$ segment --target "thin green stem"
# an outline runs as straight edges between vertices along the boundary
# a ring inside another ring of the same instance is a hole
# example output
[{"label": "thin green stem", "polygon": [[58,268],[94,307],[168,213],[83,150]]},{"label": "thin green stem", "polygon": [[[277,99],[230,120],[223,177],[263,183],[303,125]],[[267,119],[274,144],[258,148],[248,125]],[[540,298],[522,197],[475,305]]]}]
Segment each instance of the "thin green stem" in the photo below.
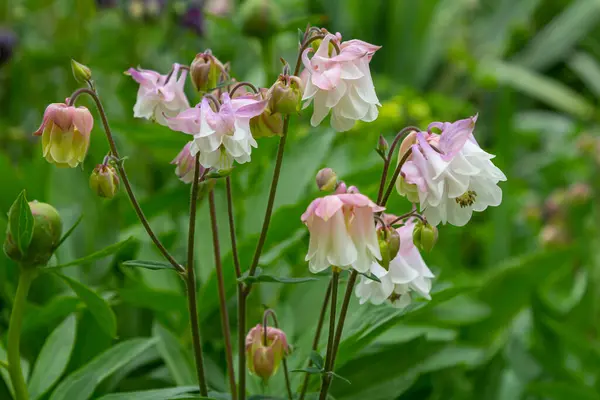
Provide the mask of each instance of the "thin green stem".
[{"label": "thin green stem", "polygon": [[218,234],[218,228],[215,203],[214,194],[214,189],[209,192],[209,205],[213,243],[218,289],[219,302],[220,306],[221,325],[224,338],[226,361],[230,387],[232,398],[236,398],[237,394],[233,364],[233,360],[231,340],[231,336],[227,306],[222,265],[221,261],[220,246]]},{"label": "thin green stem", "polygon": [[332,368],[334,357],[335,346],[334,341],[336,311],[339,276],[339,271],[337,267],[333,267],[333,272],[331,280],[331,288],[332,286],[331,295],[330,320],[326,358],[324,367],[326,372],[322,377],[322,384],[319,399],[324,400],[327,398],[327,393],[331,377],[326,373],[332,371]]},{"label": "thin green stem", "polygon": [[21,267],[18,285],[14,301],[9,325],[7,347],[8,368],[15,395],[15,400],[29,400],[26,381],[21,368],[20,345],[20,340],[21,330],[25,306],[30,286],[36,275],[37,271],[32,267]]},{"label": "thin green stem", "polygon": [[194,179],[192,183],[190,198],[190,214],[188,235],[187,266],[185,275],[186,281],[187,295],[191,329],[198,382],[201,396],[208,396],[208,392],[205,375],[198,316],[196,294],[196,281],[194,263],[195,233],[198,192],[199,189],[200,165],[198,154],[195,159]]},{"label": "thin green stem", "polygon": [[[124,185],[129,198],[136,213],[140,221],[151,239],[164,257],[179,273],[184,273],[185,269],[175,260],[155,234],[150,226],[148,221],[143,212],[140,205],[135,196],[123,165],[123,162],[119,161],[116,165]],[[120,158],[107,118],[104,108],[96,92],[88,88],[80,88],[71,95],[69,102],[70,106],[74,105],[77,98],[82,94],[88,94],[95,102],[101,118],[112,155],[119,160]]]},{"label": "thin green stem", "polygon": [[410,148],[403,156],[393,173],[392,177],[385,194],[383,198],[378,202],[381,206],[385,206],[388,200],[395,185],[397,179],[405,162],[406,162],[409,156],[411,155],[412,151]]},{"label": "thin green stem", "polygon": [[[314,338],[313,339],[312,348],[313,352],[317,350],[320,339],[322,328],[324,324],[325,314],[326,314],[332,289],[332,283],[330,280],[324,299],[321,309]],[[308,384],[310,380],[311,374],[305,373],[304,379],[300,393],[299,400],[303,400],[305,398],[306,392],[308,388]],[[309,360],[308,367],[312,366],[312,360]]]},{"label": "thin green stem", "polygon": [[238,311],[238,365],[239,381],[238,400],[245,400],[246,396],[246,353],[245,346],[246,324],[246,309],[247,297],[245,293],[243,284],[239,283],[237,287]]},{"label": "thin green stem", "polygon": [[241,269],[238,252],[235,225],[233,205],[233,199],[231,183],[231,177],[229,174],[226,178],[226,191],[228,210],[228,216],[230,232],[230,236],[231,242],[233,259],[236,278],[241,278]]}]

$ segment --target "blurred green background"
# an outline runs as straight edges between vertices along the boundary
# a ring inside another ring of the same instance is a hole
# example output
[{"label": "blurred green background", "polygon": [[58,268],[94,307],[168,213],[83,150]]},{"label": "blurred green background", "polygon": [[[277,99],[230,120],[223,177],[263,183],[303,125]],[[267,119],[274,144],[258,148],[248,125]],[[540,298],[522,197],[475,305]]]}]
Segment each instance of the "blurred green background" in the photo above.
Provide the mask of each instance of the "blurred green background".
[{"label": "blurred green background", "polygon": [[[450,121],[479,113],[476,135],[483,148],[497,156],[494,161],[507,175],[502,206],[477,213],[467,227],[442,226],[437,247],[424,257],[436,275],[432,302],[418,302],[405,312],[352,302],[336,370],[353,384],[335,380],[331,393],[338,400],[381,399],[600,400],[600,271],[599,198],[600,0],[272,0],[281,14],[275,17],[278,33],[263,41],[243,35],[239,1],[112,0],[1,0],[0,13],[0,232],[6,230],[6,213],[18,193],[26,188],[28,198],[48,202],[60,210],[67,228],[82,214],[83,222],[59,250],[55,262],[71,261],[131,236],[135,239],[106,259],[65,269],[65,274],[92,287],[112,306],[117,318],[117,339],[111,338],[62,280],[49,274],[38,277],[30,293],[22,344],[24,363],[33,367],[46,338],[68,315],[75,314],[78,328],[67,335],[72,352],[63,379],[116,344],[140,337],[156,337],[155,342],[106,364],[95,364],[94,399],[109,393],[189,385],[195,382],[182,281],[171,271],[130,270],[120,262],[131,259],[161,260],[135,216],[124,192],[109,202],[96,197],[88,188],[89,173],[108,151],[97,113],[89,99],[82,99],[96,117],[90,150],[82,169],[57,169],[41,158],[41,144],[31,134],[38,126],[47,103],[62,102],[78,87],[69,69],[71,57],[90,66],[137,194],[155,230],[177,259],[185,259],[188,187],[177,180],[170,162],[186,142],[186,136],[132,117],[137,85],[122,72],[132,65],[167,72],[173,62],[186,64],[207,47],[223,62],[230,61],[233,77],[267,87],[280,66],[279,57],[295,62],[298,30],[310,23],[382,46],[371,62],[376,89],[383,105],[377,122],[359,124],[348,133],[334,133],[326,123],[311,129],[308,110],[292,122],[274,216],[261,264],[271,275],[309,276],[304,258],[309,238],[299,216],[318,194],[312,179],[320,167],[333,167],[342,179],[375,197],[383,163],[373,150],[381,133],[390,140],[405,125],[425,126],[432,121]],[[291,369],[305,366],[327,278],[297,285],[260,284],[250,298],[248,327],[258,323],[265,306],[274,308],[295,350],[289,359]],[[233,177],[238,234],[244,270],[249,265],[264,212],[277,140],[261,139],[250,163],[236,167]],[[225,370],[207,204],[199,210],[197,244],[200,318],[210,387],[217,392],[226,392]],[[235,288],[222,181],[215,188],[232,328],[235,332]],[[15,264],[0,256],[0,331],[3,348],[18,272]],[[387,209],[398,215],[411,209],[407,201],[394,194]],[[264,391],[277,397],[284,392],[281,371]],[[6,370],[0,370],[0,399],[10,399]],[[259,380],[249,377],[251,393],[263,393]],[[199,100],[188,84],[190,103]],[[292,374],[295,388],[303,374]],[[50,398],[51,390],[35,398]]]}]

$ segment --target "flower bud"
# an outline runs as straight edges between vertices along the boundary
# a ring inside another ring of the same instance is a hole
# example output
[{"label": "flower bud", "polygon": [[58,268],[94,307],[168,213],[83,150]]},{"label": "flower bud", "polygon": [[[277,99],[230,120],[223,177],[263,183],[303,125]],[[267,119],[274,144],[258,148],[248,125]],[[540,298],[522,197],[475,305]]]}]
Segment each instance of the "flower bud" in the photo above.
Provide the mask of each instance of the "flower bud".
[{"label": "flower bud", "polygon": [[381,266],[387,270],[389,269],[389,265],[391,261],[395,258],[399,251],[400,247],[400,237],[397,231],[393,227],[387,226],[383,226],[385,227],[380,227],[377,231],[380,250],[382,258],[378,261]]},{"label": "flower bud", "polygon": [[415,224],[413,231],[413,242],[415,246],[421,250],[428,252],[432,250],[434,246],[437,241],[438,236],[438,232],[437,228],[425,222],[420,221]]},{"label": "flower bud", "polygon": [[[268,106],[263,113],[255,117],[250,120],[250,127],[252,135],[255,139],[264,137],[281,136],[283,133],[283,116],[279,113],[272,113]],[[261,100],[267,98],[269,89],[261,88],[260,91]]]},{"label": "flower bud", "polygon": [[281,18],[281,12],[276,0],[245,0],[240,9],[240,13],[242,24],[242,31],[245,35],[262,39],[266,39],[274,35],[279,30]]},{"label": "flower bud", "polygon": [[266,327],[266,343],[264,327],[259,324],[250,330],[246,337],[245,345],[247,357],[247,364],[250,372],[266,381],[277,372],[278,367],[282,360],[289,352],[289,348],[286,336],[282,330],[270,327]]},{"label": "flower bud", "polygon": [[198,92],[206,92],[211,89],[213,89],[218,85],[220,76],[224,68],[223,64],[215,57],[212,54],[209,49],[203,53],[197,54],[190,66],[190,74],[192,82]]},{"label": "flower bud", "polygon": [[396,189],[398,193],[402,196],[406,196],[409,201],[413,203],[419,203],[419,193],[417,185],[408,183],[403,176],[399,176],[396,182]]},{"label": "flower bud", "polygon": [[119,178],[115,168],[107,164],[99,164],[93,171],[90,177],[89,183],[90,187],[98,196],[110,199],[114,197],[118,190],[119,186]]},{"label": "flower bud", "polygon": [[389,148],[389,145],[387,141],[383,136],[384,135],[380,135],[378,142],[377,148],[377,152],[383,156],[385,157],[386,154]]},{"label": "flower bud", "polygon": [[302,94],[301,90],[302,84],[299,77],[293,76],[289,76],[281,75],[269,90],[267,95],[269,99],[268,108],[271,113],[280,113],[284,115],[293,113],[297,113],[300,109]]},{"label": "flower bud", "polygon": [[324,168],[319,171],[316,176],[316,184],[320,191],[333,191],[337,188],[338,184],[337,176],[335,172],[330,168]]},{"label": "flower bud", "polygon": [[3,247],[6,254],[9,258],[28,266],[33,266],[44,265],[48,262],[60,240],[62,233],[62,220],[57,210],[49,204],[33,201],[28,203],[34,219],[33,233],[31,241],[27,249],[23,254],[20,252],[8,228],[7,235]]},{"label": "flower bud", "polygon": [[45,111],[42,124],[33,135],[38,136],[42,136],[42,143],[43,155],[47,161],[54,164],[59,167],[75,167],[85,159],[89,145],[90,139],[90,135],[93,125],[93,117],[87,108],[68,106],[62,103],[49,104]]},{"label": "flower bud", "polygon": [[412,131],[405,137],[401,144],[400,149],[398,155],[398,162],[400,162],[406,152],[409,151],[412,145],[416,144],[417,140],[417,136],[416,138],[417,133],[416,131]]},{"label": "flower bud", "polygon": [[89,67],[76,61],[71,58],[71,62],[72,72],[74,77],[77,82],[84,83],[88,82],[92,77],[92,73]]}]

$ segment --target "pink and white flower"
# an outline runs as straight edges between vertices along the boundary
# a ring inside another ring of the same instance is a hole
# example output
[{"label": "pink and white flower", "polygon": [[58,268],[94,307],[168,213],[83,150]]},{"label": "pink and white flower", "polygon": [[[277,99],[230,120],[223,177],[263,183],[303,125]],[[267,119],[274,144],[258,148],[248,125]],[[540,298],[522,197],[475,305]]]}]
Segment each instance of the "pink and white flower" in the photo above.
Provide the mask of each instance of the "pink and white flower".
[{"label": "pink and white flower", "polygon": [[362,275],[356,288],[355,292],[361,305],[368,301],[376,305],[386,302],[397,308],[403,308],[409,305],[412,299],[411,292],[415,292],[430,301],[431,280],[435,277],[425,263],[418,250],[413,244],[412,237],[414,222],[408,222],[397,230],[400,237],[400,249],[397,255],[390,263],[388,271],[377,262],[373,262],[370,267],[370,272],[382,282],[377,282]]},{"label": "pink and white flower", "polygon": [[[193,181],[195,165],[195,157],[191,155],[190,149],[193,143],[194,142],[188,142],[173,161],[170,163],[176,165],[176,169],[175,172],[181,181],[187,184],[191,183]],[[203,171],[204,167],[200,166],[200,176],[202,176]]]},{"label": "pink and white flower", "polygon": [[382,259],[376,233],[373,213],[385,209],[378,206],[367,197],[359,193],[339,193],[315,199],[309,206],[301,218],[310,231],[310,240],[309,249],[305,259],[309,262],[309,268],[314,274],[326,269],[330,266],[334,266],[344,269],[353,268],[359,272],[366,272],[375,259]]},{"label": "pink and white flower", "polygon": [[239,163],[245,163],[250,161],[252,147],[257,147],[257,143],[250,132],[250,119],[262,113],[266,106],[267,100],[258,100],[253,96],[245,96],[231,99],[228,93],[224,93],[221,98],[221,103],[219,111],[213,111],[207,98],[203,99],[196,107],[185,110],[175,117],[166,119],[169,128],[195,136],[189,150],[192,157],[200,152],[200,163],[206,168],[214,168],[220,170],[224,170],[232,168],[234,160]]},{"label": "pink and white flower", "polygon": [[[477,116],[451,123],[435,122],[429,125],[428,132],[417,132],[416,143],[411,146],[412,154],[401,170],[401,179],[398,183],[399,192],[403,195],[407,194],[406,184],[416,186],[420,208],[429,223],[433,225],[449,223],[456,226],[463,226],[470,220],[473,211],[483,211],[489,206],[498,206],[502,200],[502,191],[498,185],[498,181],[506,181],[506,175],[490,161],[494,156],[482,150],[473,136]],[[441,134],[431,133],[434,128],[441,130]]]},{"label": "pink and white flower", "polygon": [[312,126],[318,126],[331,110],[331,125],[337,131],[346,131],[352,128],[357,120],[368,122],[374,121],[377,117],[380,104],[372,81],[369,65],[372,56],[380,47],[358,40],[351,40],[339,43],[340,53],[334,56],[330,56],[330,42],[340,42],[340,38],[329,33],[323,40],[312,58],[308,59],[308,53],[312,51],[310,47],[303,52],[302,58],[304,65],[310,76],[306,83],[302,100],[305,101],[304,108],[314,101],[314,109],[311,121]]},{"label": "pink and white flower", "polygon": [[162,125],[167,125],[166,118],[175,116],[185,109],[189,108],[189,103],[184,92],[184,86],[188,71],[184,69],[178,64],[174,64],[172,73],[168,75],[162,75],[157,72],[150,70],[138,69],[130,68],[127,72],[140,86],[137,95],[137,100],[134,106],[134,117],[148,119],[156,122]]}]

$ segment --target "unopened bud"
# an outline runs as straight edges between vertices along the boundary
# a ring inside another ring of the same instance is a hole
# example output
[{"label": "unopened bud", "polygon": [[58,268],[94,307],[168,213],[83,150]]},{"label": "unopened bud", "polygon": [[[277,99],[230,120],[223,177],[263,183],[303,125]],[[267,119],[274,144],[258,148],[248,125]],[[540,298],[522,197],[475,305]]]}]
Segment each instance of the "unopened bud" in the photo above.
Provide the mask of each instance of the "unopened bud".
[{"label": "unopened bud", "polygon": [[377,152],[383,156],[385,157],[386,154],[389,148],[389,145],[387,141],[383,136],[384,135],[380,135],[379,138],[377,148]]},{"label": "unopened bud", "polygon": [[329,168],[324,168],[319,171],[316,176],[316,183],[319,190],[324,191],[333,191],[337,188],[338,184],[337,176],[333,169]]},{"label": "unopened bud", "polygon": [[266,381],[277,372],[279,366],[284,357],[288,354],[290,349],[288,345],[286,335],[282,330],[270,327],[266,327],[266,342],[264,327],[259,324],[250,330],[246,337],[245,348],[247,356],[247,362],[249,371]]},{"label": "unopened bud", "polygon": [[299,112],[300,108],[302,93],[301,91],[302,83],[299,77],[281,75],[269,90],[267,95],[269,99],[268,106],[271,113],[279,113],[286,115]]},{"label": "unopened bud", "polygon": [[73,75],[77,82],[85,83],[91,80],[92,74],[90,68],[85,65],[78,62],[72,59],[71,64]]},{"label": "unopened bud", "polygon": [[382,258],[379,262],[380,265],[387,270],[391,261],[395,258],[399,251],[400,247],[400,237],[397,231],[393,227],[387,226],[383,226],[385,227],[380,227],[377,231],[380,250]]},{"label": "unopened bud", "polygon": [[416,139],[417,132],[413,131],[412,130],[405,138],[402,142],[400,148],[398,155],[398,163],[403,158],[405,153],[411,149],[412,145],[416,144],[417,138]]},{"label": "unopened bud", "polygon": [[240,14],[242,22],[242,31],[245,35],[262,39],[267,39],[274,35],[279,29],[282,19],[281,12],[276,0],[246,0],[242,5],[240,9]]},{"label": "unopened bud", "polygon": [[190,66],[190,74],[192,82],[198,92],[206,92],[211,89],[213,89],[218,85],[220,76],[225,67],[222,64],[217,58],[213,56],[209,49],[203,53],[197,54]]},{"label": "unopened bud", "polygon": [[[268,106],[260,115],[253,117],[250,121],[250,127],[252,135],[255,139],[265,137],[282,136],[283,132],[283,115],[279,113],[272,113]],[[257,96],[257,100],[268,99],[269,89],[261,88],[260,92]],[[239,89],[236,93],[242,92]]]},{"label": "unopened bud", "polygon": [[7,231],[6,239],[3,246],[6,255],[10,258],[24,265],[31,266],[45,265],[51,257],[59,242],[62,234],[62,220],[57,210],[49,204],[33,201],[28,203],[32,213],[34,220],[33,232],[31,241],[26,250],[22,254],[19,250],[10,232],[10,227]]},{"label": "unopened bud", "polygon": [[93,171],[90,177],[89,183],[90,187],[98,196],[109,199],[114,197],[118,190],[119,186],[119,178],[115,168],[107,164],[99,164]]},{"label": "unopened bud", "polygon": [[425,222],[420,221],[415,224],[413,231],[413,242],[416,247],[421,250],[428,252],[432,250],[434,246],[437,241],[438,236],[438,232],[437,228]]}]

